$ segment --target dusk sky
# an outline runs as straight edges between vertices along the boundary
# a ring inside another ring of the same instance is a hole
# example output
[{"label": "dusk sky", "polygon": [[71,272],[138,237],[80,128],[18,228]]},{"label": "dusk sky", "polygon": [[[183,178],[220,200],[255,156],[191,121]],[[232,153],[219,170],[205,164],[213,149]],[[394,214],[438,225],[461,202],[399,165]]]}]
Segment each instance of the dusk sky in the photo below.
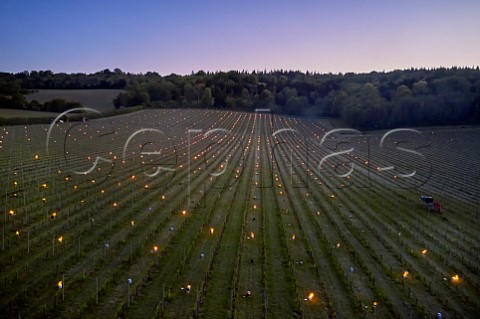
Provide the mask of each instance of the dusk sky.
[{"label": "dusk sky", "polygon": [[282,69],[287,70],[316,71],[322,73],[386,71],[413,67],[476,66],[480,64],[480,1],[412,0],[403,1],[351,0],[336,1],[316,0],[263,0],[252,1],[204,0],[151,1],[89,0],[76,1],[70,0],[0,0],[0,71],[11,72],[38,70],[73,73],[91,73],[108,68],[119,68],[126,72],[136,73],[154,71],[166,76],[171,73],[189,74],[193,71],[264,70]]}]

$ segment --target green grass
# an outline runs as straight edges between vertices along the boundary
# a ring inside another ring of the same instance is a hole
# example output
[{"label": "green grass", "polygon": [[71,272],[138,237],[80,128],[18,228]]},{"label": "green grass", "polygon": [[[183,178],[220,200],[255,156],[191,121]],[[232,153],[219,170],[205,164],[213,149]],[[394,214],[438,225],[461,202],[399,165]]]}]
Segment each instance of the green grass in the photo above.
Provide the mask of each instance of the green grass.
[{"label": "green grass", "polygon": [[[4,126],[11,125],[20,125],[43,124],[50,123],[51,120],[57,117],[60,113],[31,111],[27,110],[0,109],[0,125]],[[108,111],[101,112],[101,115],[92,112],[88,113],[88,119],[93,119],[97,118],[104,117],[104,118],[132,113],[138,111],[143,110],[143,106],[135,106],[137,107],[132,107],[117,109],[112,109]],[[80,121],[82,116],[74,115],[67,115],[70,121]]]},{"label": "green grass", "polygon": [[52,118],[56,117],[59,113],[50,112],[32,111],[28,110],[6,109],[0,109],[0,118],[8,119],[15,118]]}]

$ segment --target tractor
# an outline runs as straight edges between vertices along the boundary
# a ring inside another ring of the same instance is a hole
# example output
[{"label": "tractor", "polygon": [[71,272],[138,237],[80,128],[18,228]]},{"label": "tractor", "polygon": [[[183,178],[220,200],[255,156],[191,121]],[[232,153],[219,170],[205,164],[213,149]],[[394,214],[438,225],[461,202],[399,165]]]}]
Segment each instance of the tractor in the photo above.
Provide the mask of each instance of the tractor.
[{"label": "tractor", "polygon": [[432,211],[431,210],[437,213],[441,213],[442,209],[442,206],[440,202],[436,200],[433,199],[433,197],[424,195],[420,196],[420,198],[423,202],[427,204],[428,210],[428,211]]}]

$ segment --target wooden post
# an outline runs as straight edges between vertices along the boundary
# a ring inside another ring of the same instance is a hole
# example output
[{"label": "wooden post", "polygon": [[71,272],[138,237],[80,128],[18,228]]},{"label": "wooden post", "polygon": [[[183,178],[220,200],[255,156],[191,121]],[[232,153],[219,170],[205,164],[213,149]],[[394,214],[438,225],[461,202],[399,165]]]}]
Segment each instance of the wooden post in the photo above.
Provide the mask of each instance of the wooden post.
[{"label": "wooden post", "polygon": [[129,278],[128,277],[127,284],[127,307],[130,307],[130,287],[132,280]]},{"label": "wooden post", "polygon": [[182,264],[182,268],[183,270],[185,266],[186,256],[186,252],[184,247],[183,252],[183,257]]},{"label": "wooden post", "polygon": [[162,310],[163,312],[165,301],[165,284],[164,282],[162,289]]},{"label": "wooden post", "polygon": [[197,286],[197,291],[195,305],[195,317],[198,317],[199,306],[200,292],[200,288],[201,287]]},{"label": "wooden post", "polygon": [[96,304],[98,304],[99,294],[98,279],[98,277],[96,277]]}]

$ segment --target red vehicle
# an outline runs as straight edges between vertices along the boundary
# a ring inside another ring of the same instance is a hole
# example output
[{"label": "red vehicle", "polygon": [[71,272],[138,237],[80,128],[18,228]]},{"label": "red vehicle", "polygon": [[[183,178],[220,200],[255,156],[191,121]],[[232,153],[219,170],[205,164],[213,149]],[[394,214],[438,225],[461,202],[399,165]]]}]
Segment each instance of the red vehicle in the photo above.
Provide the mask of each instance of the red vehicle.
[{"label": "red vehicle", "polygon": [[428,211],[433,210],[434,212],[441,213],[442,209],[442,206],[440,202],[433,199],[433,197],[424,195],[420,196],[420,198],[423,202],[427,204],[428,208]]}]

